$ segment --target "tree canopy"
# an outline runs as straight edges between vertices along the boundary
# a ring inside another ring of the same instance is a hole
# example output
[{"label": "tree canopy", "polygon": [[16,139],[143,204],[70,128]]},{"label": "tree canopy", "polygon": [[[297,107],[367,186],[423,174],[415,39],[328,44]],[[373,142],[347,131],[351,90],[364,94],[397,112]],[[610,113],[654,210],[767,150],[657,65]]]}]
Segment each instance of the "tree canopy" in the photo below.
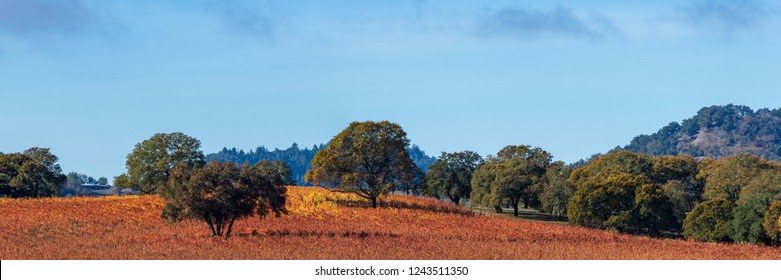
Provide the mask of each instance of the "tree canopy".
[{"label": "tree canopy", "polygon": [[325,149],[318,151],[312,161],[312,169],[306,173],[305,180],[316,184],[333,187],[352,192],[371,201],[372,207],[376,207],[378,197],[394,190],[414,190],[423,185],[423,173],[412,161],[406,149],[409,144],[406,134],[401,127],[397,124],[386,121],[378,122],[366,121],[368,122],[354,122],[333,138]]},{"label": "tree canopy", "polygon": [[441,156],[430,166],[426,178],[426,191],[429,195],[446,198],[458,205],[461,199],[468,199],[472,190],[471,184],[473,172],[482,161],[482,159],[477,153],[470,151],[462,151],[464,152],[447,153],[443,152]]},{"label": "tree canopy", "polygon": [[179,132],[172,133],[158,133],[148,139],[136,144],[132,152],[127,157],[126,166],[128,172],[119,176],[115,179],[115,186],[119,188],[129,187],[139,191],[143,194],[159,193],[162,188],[167,184],[171,170],[177,165],[185,165],[189,167],[199,167],[205,164],[204,156],[200,149],[200,141],[194,138]]},{"label": "tree canopy", "polygon": [[781,200],[772,203],[765,214],[763,220],[763,227],[765,234],[769,239],[771,244],[776,245],[781,245]]},{"label": "tree canopy", "polygon": [[735,206],[733,202],[723,199],[713,199],[702,203],[696,206],[686,218],[683,227],[683,234],[688,238],[701,241],[720,242],[731,241],[728,232],[732,218],[732,212]]},{"label": "tree canopy", "polygon": [[771,164],[754,155],[742,154],[714,161],[703,168],[701,176],[706,180],[703,196],[706,199],[711,199],[720,198],[735,202],[739,199],[742,188],[747,185],[764,170],[772,168]]},{"label": "tree canopy", "polygon": [[58,158],[50,152],[48,148],[43,148],[33,147],[21,153],[4,154],[0,153],[0,196],[16,198],[21,197],[40,197],[55,196],[59,195],[61,185],[65,183],[67,177],[62,172],[58,163],[57,165]]},{"label": "tree canopy", "polygon": [[[689,181],[693,175],[687,172],[693,168],[687,164],[688,159],[668,158],[654,158],[647,155],[625,151],[614,151],[590,161],[587,165],[574,170],[569,180],[577,188],[567,208],[570,223],[583,226],[614,229],[623,232],[657,235],[663,230],[678,228],[682,217],[675,217],[675,205],[670,196],[676,192],[669,192],[663,187],[671,182]],[[686,193],[685,188],[677,193]]]},{"label": "tree canopy", "polygon": [[546,171],[552,162],[552,156],[546,151],[538,147],[533,147],[526,145],[515,146],[511,145],[504,148],[498,152],[496,157],[490,157],[478,167],[472,179],[472,197],[478,198],[477,204],[497,207],[503,202],[508,202],[513,209],[514,216],[518,216],[520,203],[524,202],[524,208],[539,204],[538,197],[542,190],[542,186],[545,182]]},{"label": "tree canopy", "polygon": [[556,162],[550,166],[546,172],[547,183],[544,187],[542,192],[540,195],[541,211],[555,215],[558,217],[566,216],[568,203],[575,191],[575,187],[567,180],[571,172],[570,168],[566,166],[561,162]]}]

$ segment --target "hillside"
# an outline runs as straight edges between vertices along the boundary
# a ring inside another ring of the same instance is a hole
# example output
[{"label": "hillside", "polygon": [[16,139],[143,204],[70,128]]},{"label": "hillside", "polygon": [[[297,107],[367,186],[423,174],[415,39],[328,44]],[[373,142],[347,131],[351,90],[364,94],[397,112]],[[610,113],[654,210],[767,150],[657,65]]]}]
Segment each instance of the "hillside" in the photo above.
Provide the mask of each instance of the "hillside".
[{"label": "hillside", "polygon": [[[291,147],[283,150],[278,149],[270,150],[262,146],[248,152],[240,149],[232,148],[224,148],[219,152],[206,155],[206,161],[218,161],[223,162],[228,161],[242,164],[246,163],[252,165],[263,160],[273,161],[280,160],[285,162],[291,169],[293,179],[299,184],[305,184],[304,176],[307,171],[311,169],[310,162],[318,151],[325,148],[324,144],[314,145],[311,149],[307,148],[301,149],[295,142]],[[407,150],[414,162],[423,172],[427,172],[429,166],[433,164],[436,159],[422,151],[418,146],[412,144]]]},{"label": "hillside", "polygon": [[623,149],[655,155],[668,155],[687,154],[697,157],[711,157],[718,158],[743,153],[754,154],[769,160],[781,160],[781,109],[760,109],[755,111],[746,106],[728,104],[724,106],[713,106],[700,109],[696,115],[679,123],[673,122],[653,134],[637,136]]},{"label": "hillside", "polygon": [[385,207],[377,209],[366,208],[366,202],[351,194],[331,192],[322,188],[290,187],[288,193],[289,199],[287,204],[290,214],[280,218],[248,219],[238,222],[234,229],[237,234],[226,240],[208,236],[205,224],[196,221],[177,224],[166,224],[159,218],[164,202],[157,196],[135,196],[86,198],[0,199],[0,207],[4,213],[0,218],[0,259],[781,259],[781,248],[744,245],[712,244],[674,240],[652,239],[569,226],[476,215],[467,210],[427,198],[394,195],[384,200]]}]

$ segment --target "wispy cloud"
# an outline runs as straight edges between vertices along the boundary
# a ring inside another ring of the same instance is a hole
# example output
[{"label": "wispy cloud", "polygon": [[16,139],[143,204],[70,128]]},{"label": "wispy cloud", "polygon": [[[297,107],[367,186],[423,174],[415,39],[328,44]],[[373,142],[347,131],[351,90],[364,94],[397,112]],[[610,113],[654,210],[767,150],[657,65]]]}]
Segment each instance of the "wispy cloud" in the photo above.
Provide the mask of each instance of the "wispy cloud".
[{"label": "wispy cloud", "polygon": [[276,23],[270,11],[274,3],[267,1],[227,0],[197,0],[195,1],[175,1],[176,8],[180,9],[188,6],[216,16],[224,25],[229,30],[261,39],[268,40],[272,39],[277,28]]},{"label": "wispy cloud", "polygon": [[89,9],[85,6],[83,2],[77,0],[69,1],[25,0],[0,0],[0,33],[21,36],[27,36],[45,33],[70,33],[83,31],[90,23],[94,19]]},{"label": "wispy cloud", "polygon": [[0,55],[18,51],[41,50],[46,49],[51,50],[68,43],[88,39],[92,42],[92,39],[111,41],[117,33],[112,27],[116,27],[115,22],[108,17],[103,3],[86,0],[53,1],[47,0],[0,0]]},{"label": "wispy cloud", "polygon": [[717,28],[720,31],[729,34],[745,29],[755,27],[772,14],[772,10],[766,3],[756,0],[743,0],[739,1],[733,0],[694,0],[680,10],[687,20],[696,26],[711,29]]},{"label": "wispy cloud", "polygon": [[570,8],[560,6],[548,11],[508,7],[500,9],[481,18],[478,26],[480,34],[486,36],[500,36],[515,37],[523,39],[533,39],[550,36],[566,37],[578,39],[600,39],[613,35],[620,34],[620,30],[607,18],[598,14],[594,14],[590,17],[581,17],[573,13]]}]

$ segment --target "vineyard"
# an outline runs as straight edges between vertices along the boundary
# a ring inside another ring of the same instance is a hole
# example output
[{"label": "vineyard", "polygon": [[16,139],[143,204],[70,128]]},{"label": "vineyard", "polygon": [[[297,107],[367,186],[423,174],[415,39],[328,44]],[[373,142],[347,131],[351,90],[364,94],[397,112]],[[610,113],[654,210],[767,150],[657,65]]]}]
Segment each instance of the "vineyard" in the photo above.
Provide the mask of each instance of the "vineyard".
[{"label": "vineyard", "polygon": [[353,194],[334,192],[321,188],[289,187],[287,206],[290,213],[279,218],[250,218],[239,221],[234,227],[235,234],[228,239],[211,237],[204,222],[194,221],[172,224],[165,223],[160,217],[164,201],[156,196],[135,196],[84,198],[0,199],[0,259],[781,259],[781,248],[754,246],[704,243],[633,236],[576,227],[477,215],[468,210],[431,199],[399,195],[386,196],[378,209],[369,208],[367,202]]}]

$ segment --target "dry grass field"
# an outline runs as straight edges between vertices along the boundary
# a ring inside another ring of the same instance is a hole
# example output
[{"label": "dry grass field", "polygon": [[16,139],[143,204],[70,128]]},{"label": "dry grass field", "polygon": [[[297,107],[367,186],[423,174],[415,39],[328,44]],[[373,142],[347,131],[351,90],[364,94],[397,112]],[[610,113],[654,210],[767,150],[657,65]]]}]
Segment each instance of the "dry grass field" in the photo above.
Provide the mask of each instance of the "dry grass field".
[{"label": "dry grass field", "polygon": [[156,196],[136,196],[85,198],[0,199],[0,259],[781,259],[781,248],[746,245],[714,244],[631,236],[570,226],[478,215],[463,209],[427,198],[393,195],[384,199],[385,208],[369,209],[363,200],[352,194],[332,192],[322,188],[289,187],[287,206],[291,214],[276,218],[250,218],[238,222],[234,229],[235,234],[229,239],[210,237],[205,223],[195,221],[168,225],[159,217],[165,201]]}]

